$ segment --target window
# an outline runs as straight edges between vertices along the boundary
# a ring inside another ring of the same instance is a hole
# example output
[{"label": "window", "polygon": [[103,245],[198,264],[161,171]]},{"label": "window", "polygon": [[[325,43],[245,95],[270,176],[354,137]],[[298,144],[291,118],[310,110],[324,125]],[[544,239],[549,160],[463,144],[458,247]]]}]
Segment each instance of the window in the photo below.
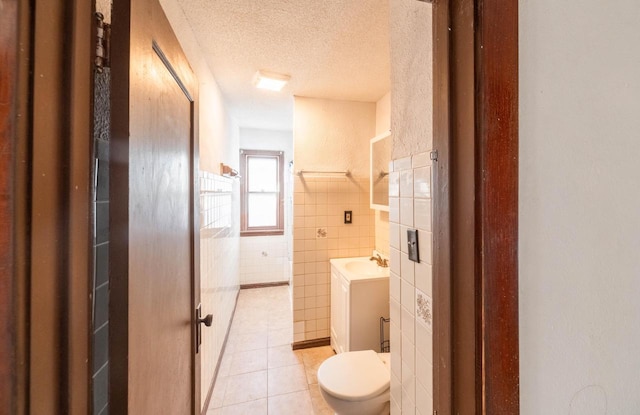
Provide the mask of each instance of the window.
[{"label": "window", "polygon": [[280,151],[246,150],[240,150],[240,174],[242,178],[241,193],[241,236],[270,235],[282,235],[284,231],[284,206],[283,165],[284,154]]}]

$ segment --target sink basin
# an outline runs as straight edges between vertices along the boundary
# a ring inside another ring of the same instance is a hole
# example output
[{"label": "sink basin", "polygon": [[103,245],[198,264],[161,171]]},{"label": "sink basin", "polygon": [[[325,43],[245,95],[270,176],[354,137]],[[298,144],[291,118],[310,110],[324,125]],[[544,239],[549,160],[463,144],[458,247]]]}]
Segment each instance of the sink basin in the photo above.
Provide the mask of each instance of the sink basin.
[{"label": "sink basin", "polygon": [[335,267],[336,271],[349,281],[366,281],[381,278],[389,278],[390,267],[379,267],[375,261],[370,261],[368,257],[350,257],[348,258],[338,258],[330,259],[331,267]]},{"label": "sink basin", "polygon": [[345,264],[345,268],[349,271],[356,274],[365,275],[376,275],[381,273],[381,271],[375,262],[371,261],[366,261],[359,260],[361,261],[350,261]]}]

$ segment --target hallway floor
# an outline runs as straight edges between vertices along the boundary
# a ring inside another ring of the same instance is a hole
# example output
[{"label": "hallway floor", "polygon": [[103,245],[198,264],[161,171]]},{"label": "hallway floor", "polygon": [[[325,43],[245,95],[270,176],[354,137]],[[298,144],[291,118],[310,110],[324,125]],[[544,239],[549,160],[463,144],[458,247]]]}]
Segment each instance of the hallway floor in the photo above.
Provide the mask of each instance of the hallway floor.
[{"label": "hallway floor", "polygon": [[207,412],[208,415],[329,415],[333,414],[322,398],[317,382],[317,369],[324,360],[335,353],[329,346],[292,351],[291,346],[293,337],[291,307],[289,286],[240,290],[236,311],[214,389]]}]

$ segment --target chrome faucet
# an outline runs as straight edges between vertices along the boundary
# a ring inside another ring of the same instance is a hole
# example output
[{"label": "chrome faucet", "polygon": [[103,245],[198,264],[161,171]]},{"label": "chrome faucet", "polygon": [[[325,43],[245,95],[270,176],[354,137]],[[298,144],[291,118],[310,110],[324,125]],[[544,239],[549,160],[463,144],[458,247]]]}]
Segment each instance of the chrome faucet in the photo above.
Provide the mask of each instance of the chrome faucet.
[{"label": "chrome faucet", "polygon": [[383,259],[380,255],[381,254],[376,254],[376,257],[372,256],[371,256],[369,260],[372,261],[376,261],[378,266],[383,267],[387,267],[389,266],[388,261],[387,259]]}]

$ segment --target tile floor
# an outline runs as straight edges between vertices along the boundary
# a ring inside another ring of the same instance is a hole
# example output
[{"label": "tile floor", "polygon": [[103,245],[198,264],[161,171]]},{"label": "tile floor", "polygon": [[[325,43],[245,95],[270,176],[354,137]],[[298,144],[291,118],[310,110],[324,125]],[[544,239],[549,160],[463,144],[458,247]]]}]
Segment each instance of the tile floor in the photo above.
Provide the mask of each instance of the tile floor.
[{"label": "tile floor", "polygon": [[321,396],[317,383],[317,369],[324,360],[335,353],[329,346],[292,351],[291,346],[293,336],[292,325],[291,303],[288,286],[275,287],[241,290],[235,314],[207,413],[213,415],[333,415]]}]

